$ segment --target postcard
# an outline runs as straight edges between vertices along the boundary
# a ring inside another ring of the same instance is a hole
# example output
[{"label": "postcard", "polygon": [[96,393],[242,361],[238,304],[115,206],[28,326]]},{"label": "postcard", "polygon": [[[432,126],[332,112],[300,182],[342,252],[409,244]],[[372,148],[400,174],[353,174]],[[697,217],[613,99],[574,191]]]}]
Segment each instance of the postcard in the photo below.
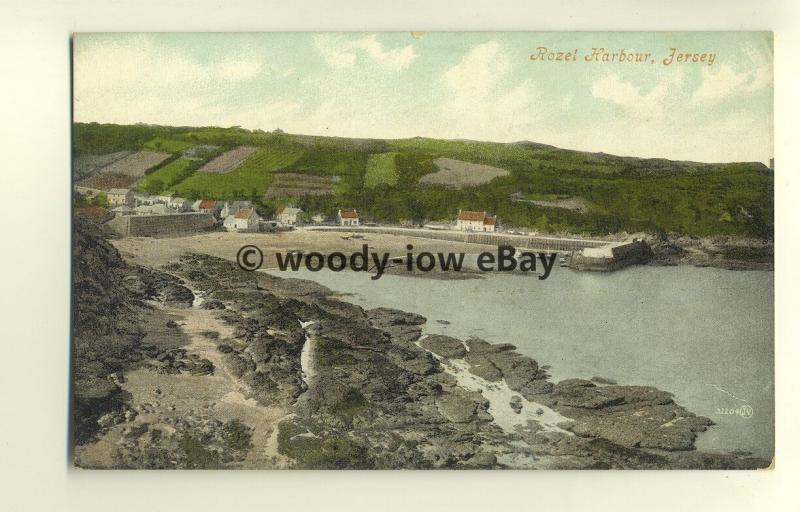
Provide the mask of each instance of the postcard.
[{"label": "postcard", "polygon": [[309,32],[301,33],[78,33],[73,36],[71,456],[75,467],[89,469],[757,469],[770,467],[774,458],[774,191],[772,34],[764,32]]}]

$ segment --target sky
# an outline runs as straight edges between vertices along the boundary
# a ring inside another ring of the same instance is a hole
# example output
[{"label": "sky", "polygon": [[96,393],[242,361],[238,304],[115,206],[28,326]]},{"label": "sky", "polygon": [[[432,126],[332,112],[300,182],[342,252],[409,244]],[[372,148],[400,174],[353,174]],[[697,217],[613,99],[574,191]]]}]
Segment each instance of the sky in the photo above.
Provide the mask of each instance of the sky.
[{"label": "sky", "polygon": [[[713,162],[748,161],[768,162],[773,153],[773,94],[772,33],[760,32],[537,32],[392,32],[380,33],[95,34],[81,33],[74,37],[73,77],[74,121],[126,124],[145,123],[179,126],[232,126],[306,134],[369,138],[406,138],[415,136],[507,142],[526,140],[572,149],[622,155]],[[651,54],[641,62],[585,61],[595,47],[610,52]],[[674,47],[681,53],[714,54],[714,61],[664,63]],[[531,60],[543,46],[550,52],[577,52],[575,61]]]}]

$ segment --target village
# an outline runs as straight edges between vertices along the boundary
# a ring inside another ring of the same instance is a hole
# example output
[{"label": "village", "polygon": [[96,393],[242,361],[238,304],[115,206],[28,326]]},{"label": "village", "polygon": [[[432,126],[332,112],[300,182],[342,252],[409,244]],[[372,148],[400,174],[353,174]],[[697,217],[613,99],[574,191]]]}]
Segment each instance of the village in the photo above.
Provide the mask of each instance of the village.
[{"label": "village", "polygon": [[[299,207],[288,205],[277,206],[268,216],[258,212],[258,206],[247,200],[222,201],[210,199],[198,199],[193,201],[179,197],[139,193],[129,189],[113,188],[104,193],[108,207],[92,206],[75,208],[75,215],[92,217],[108,226],[119,237],[165,237],[184,236],[215,231],[244,234],[285,232],[300,229],[304,231],[343,231],[342,238],[362,238],[366,232],[494,246],[504,246],[551,251],[563,254],[559,264],[581,270],[615,271],[631,264],[647,262],[651,254],[649,246],[640,239],[622,241],[592,240],[579,237],[554,237],[502,227],[497,217],[485,211],[460,210],[454,213],[452,221],[421,223],[404,222],[399,225],[380,224],[370,219],[365,219],[356,208],[338,208],[335,216],[327,217],[317,212],[305,212]],[[79,187],[76,192],[91,195],[92,191]]]},{"label": "village", "polygon": [[[379,226],[376,222],[364,221],[357,209],[351,208],[338,209],[335,217],[329,219],[320,213],[310,214],[295,206],[278,206],[267,219],[258,213],[257,206],[247,200],[222,201],[210,199],[189,200],[185,198],[136,192],[131,189],[113,188],[104,193],[109,207],[76,207],[76,214],[117,218],[122,217],[157,217],[167,228],[171,222],[175,224],[175,234],[186,230],[182,228],[192,224],[183,222],[181,216],[202,215],[207,222],[195,223],[198,229],[220,228],[226,231],[247,233],[286,230],[305,225],[314,226],[337,226],[344,227]],[[454,229],[460,231],[493,233],[498,230],[497,218],[484,211],[473,211],[459,210],[455,217],[455,224],[432,223],[414,226],[406,222],[407,227],[422,227],[433,230]],[[97,195],[97,191],[78,186],[75,191],[92,197]],[[131,234],[120,232],[122,236]]]}]

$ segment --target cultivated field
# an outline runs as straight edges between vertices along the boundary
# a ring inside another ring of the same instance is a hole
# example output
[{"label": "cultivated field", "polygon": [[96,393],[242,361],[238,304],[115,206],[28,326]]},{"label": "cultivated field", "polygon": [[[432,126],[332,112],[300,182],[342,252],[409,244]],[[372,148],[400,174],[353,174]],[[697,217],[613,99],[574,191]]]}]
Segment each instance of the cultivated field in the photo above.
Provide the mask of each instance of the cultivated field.
[{"label": "cultivated field", "polygon": [[150,151],[139,151],[110,163],[82,182],[84,186],[106,190],[112,188],[128,188],[145,175],[146,171],[158,165],[171,156],[170,154]]},{"label": "cultivated field", "polygon": [[475,186],[487,183],[496,178],[506,176],[510,174],[508,171],[495,167],[446,158],[439,158],[433,161],[433,162],[439,170],[434,173],[428,174],[420,178],[419,183],[427,185],[442,185],[451,188],[462,189],[460,188]]},{"label": "cultivated field", "polygon": [[189,166],[193,163],[191,159],[181,157],[165,165],[141,178],[136,185],[136,190],[155,194],[159,194],[188,177],[192,170]]},{"label": "cultivated field", "polygon": [[232,171],[224,173],[204,172],[194,172],[191,176],[172,186],[169,190],[181,197],[203,197],[213,199],[221,199],[262,197],[271,183],[273,176],[272,172],[278,169],[283,169],[298,159],[302,153],[299,149],[285,149],[277,147],[261,148]]},{"label": "cultivated field", "polygon": [[88,155],[77,157],[73,160],[73,169],[74,173],[73,177],[75,181],[79,181],[88,177],[104,167],[109,165],[114,162],[126,157],[132,153],[129,151],[120,151],[114,153],[102,155]]},{"label": "cultivated field", "polygon": [[247,159],[251,155],[258,149],[252,146],[240,146],[228,151],[213,159],[199,169],[200,172],[209,173],[227,173],[233,171]]},{"label": "cultivated field", "polygon": [[337,177],[333,176],[321,176],[309,174],[293,173],[274,173],[272,182],[264,197],[268,199],[282,197],[316,196],[334,193],[337,181]]}]

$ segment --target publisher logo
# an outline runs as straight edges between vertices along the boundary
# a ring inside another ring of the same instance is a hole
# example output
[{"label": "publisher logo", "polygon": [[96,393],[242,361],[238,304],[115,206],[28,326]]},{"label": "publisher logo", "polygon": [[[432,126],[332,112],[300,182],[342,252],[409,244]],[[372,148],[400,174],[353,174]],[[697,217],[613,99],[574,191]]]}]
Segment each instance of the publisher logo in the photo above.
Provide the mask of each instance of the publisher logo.
[{"label": "publisher logo", "polygon": [[240,268],[246,271],[254,271],[260,268],[264,259],[262,251],[258,247],[251,245],[242,246],[237,253],[236,261]]}]

